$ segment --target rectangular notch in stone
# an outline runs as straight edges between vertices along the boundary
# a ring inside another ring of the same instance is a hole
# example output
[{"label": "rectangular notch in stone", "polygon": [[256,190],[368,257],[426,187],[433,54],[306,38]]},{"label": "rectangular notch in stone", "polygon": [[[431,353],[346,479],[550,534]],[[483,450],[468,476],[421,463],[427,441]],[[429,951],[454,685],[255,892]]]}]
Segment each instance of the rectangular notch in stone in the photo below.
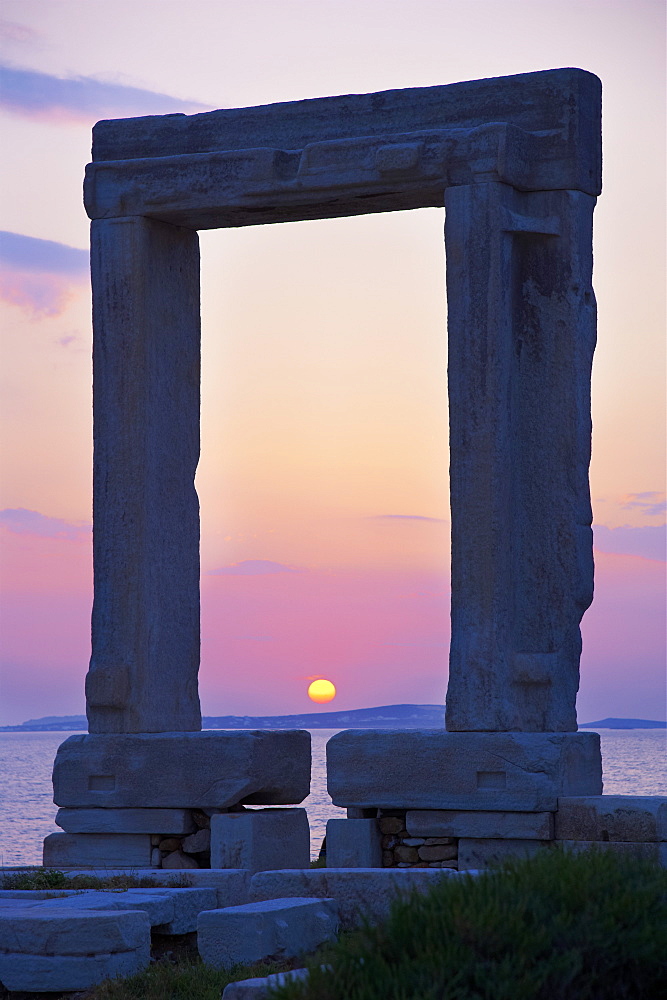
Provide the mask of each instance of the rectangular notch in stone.
[{"label": "rectangular notch in stone", "polygon": [[481,790],[501,790],[506,788],[506,773],[503,771],[477,771],[477,788]]},{"label": "rectangular notch in stone", "polygon": [[116,787],[116,780],[115,775],[89,775],[88,788],[91,791],[114,791]]}]

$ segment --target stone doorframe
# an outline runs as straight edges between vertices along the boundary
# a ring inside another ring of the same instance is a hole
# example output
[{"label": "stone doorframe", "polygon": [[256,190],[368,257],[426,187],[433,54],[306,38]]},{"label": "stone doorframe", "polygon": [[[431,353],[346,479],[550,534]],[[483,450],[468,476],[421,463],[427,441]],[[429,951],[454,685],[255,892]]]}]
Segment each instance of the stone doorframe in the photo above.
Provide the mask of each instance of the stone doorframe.
[{"label": "stone doorframe", "polygon": [[567,731],[576,729],[581,617],[592,600],[593,570],[588,468],[590,457],[590,371],[595,338],[595,303],[592,288],[592,213],[601,185],[601,81],[581,69],[561,69],[436,87],[302,101],[261,107],[99,122],[93,132],[93,161],[86,170],[85,205],[92,222],[94,361],[94,596],[91,663],[85,686],[90,733],[194,731],[201,727],[197,682],[199,659],[199,514],[194,478],[199,452],[200,308],[198,230],[327,218],[444,205],[448,303],[452,552],[452,632],[446,726],[451,730]]}]

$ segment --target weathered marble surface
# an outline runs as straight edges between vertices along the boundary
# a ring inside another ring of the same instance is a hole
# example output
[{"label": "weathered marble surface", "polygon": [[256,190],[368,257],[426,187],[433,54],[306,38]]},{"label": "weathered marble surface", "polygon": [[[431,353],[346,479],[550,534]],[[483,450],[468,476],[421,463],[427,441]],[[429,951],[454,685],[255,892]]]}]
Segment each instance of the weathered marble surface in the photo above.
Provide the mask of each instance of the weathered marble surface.
[{"label": "weathered marble surface", "polygon": [[440,730],[349,730],[334,735],[327,744],[328,790],[335,804],[346,807],[384,807],[390,809],[435,809],[534,812],[555,811],[559,795],[574,794],[574,789],[590,789],[589,794],[601,794],[602,776],[599,735],[595,733],[504,733],[444,732]]},{"label": "weathered marble surface", "polygon": [[307,953],[314,950],[322,944],[335,939],[339,921],[337,904],[333,899],[285,898],[245,904],[240,906],[202,912],[198,917],[197,936],[198,949],[204,963],[215,968],[229,968],[237,964],[250,964],[270,959],[279,960]]},{"label": "weathered marble surface", "polygon": [[327,866],[333,868],[382,868],[381,833],[376,819],[329,819],[326,826],[326,858]]},{"label": "weathered marble surface", "polygon": [[125,809],[101,808],[81,808],[77,809],[59,809],[54,821],[67,833],[102,834],[145,834],[184,835],[192,833],[197,829],[189,811],[184,809],[163,809],[147,808]]},{"label": "weathered marble surface", "polygon": [[461,872],[469,870],[477,871],[510,859],[530,857],[539,851],[548,847],[553,842],[528,839],[515,839],[461,838],[459,842],[458,865]]},{"label": "weathered marble surface", "polygon": [[430,811],[408,811],[406,815],[406,826],[409,834],[418,837],[449,837],[548,840],[554,837],[554,818],[551,812],[501,812],[428,810]]},{"label": "weathered marble surface", "polygon": [[145,911],[90,911],[77,913],[65,908],[38,906],[18,909],[9,903],[0,907],[0,938],[5,943],[0,955],[0,980],[9,991],[56,992],[83,990],[107,978],[130,976],[146,968],[150,960],[150,920]]},{"label": "weathered marble surface", "polygon": [[627,842],[667,842],[667,796],[625,796],[601,795],[559,799],[555,820],[556,838],[564,840]]},{"label": "weathered marble surface", "polygon": [[219,110],[195,115],[150,116],[98,122],[93,131],[93,161],[98,162],[198,154],[225,150],[242,151],[260,147],[286,151],[301,150],[309,144],[439,129],[470,129],[486,123],[507,122],[525,131],[551,133],[561,163],[561,186],[585,190],[594,195],[600,192],[601,146],[599,119],[601,83],[593,74],[574,68],[565,68],[435,86],[320,98],[257,107]]},{"label": "weathered marble surface", "polygon": [[43,866],[58,868],[63,867],[108,865],[112,867],[146,867],[150,865],[152,851],[150,834],[109,834],[91,833],[87,834],[59,833],[55,832],[47,836],[43,843]]},{"label": "weathered marble surface", "polygon": [[256,901],[291,896],[332,897],[338,902],[342,926],[346,928],[357,925],[366,917],[376,922],[387,917],[392,903],[398,895],[415,891],[427,892],[444,878],[458,877],[458,873],[439,869],[338,869],[326,868],[291,871],[258,872],[251,880],[250,899]]},{"label": "weathered marble surface", "polygon": [[96,734],[71,736],[58,748],[53,771],[54,801],[64,807],[141,808],[148,802],[155,808],[227,808],[240,802],[252,804],[291,804],[301,802],[310,791],[310,735],[306,730],[248,731],[209,731],[196,733]]},{"label": "weathered marble surface", "polygon": [[308,867],[310,862],[310,832],[306,809],[268,809],[219,814],[211,817],[211,868],[245,869],[252,872],[286,868]]},{"label": "weathered marble surface", "polygon": [[596,332],[596,312],[592,284],[592,217],[595,199],[576,190],[522,194],[492,181],[448,189],[445,196],[449,350],[450,492],[452,527],[452,626],[446,724],[449,731],[577,731],[575,699],[579,684],[580,621],[593,596],[592,516],[588,479],[591,444],[590,379]]},{"label": "weathered marble surface", "polygon": [[93,487],[94,602],[92,616],[92,654],[86,684],[89,732],[160,732],[200,730],[201,724],[197,679],[199,664],[199,508],[194,482],[199,453],[200,353],[199,254],[197,233],[145,219],[127,218],[93,222],[91,229],[91,264],[93,295],[94,460]]}]

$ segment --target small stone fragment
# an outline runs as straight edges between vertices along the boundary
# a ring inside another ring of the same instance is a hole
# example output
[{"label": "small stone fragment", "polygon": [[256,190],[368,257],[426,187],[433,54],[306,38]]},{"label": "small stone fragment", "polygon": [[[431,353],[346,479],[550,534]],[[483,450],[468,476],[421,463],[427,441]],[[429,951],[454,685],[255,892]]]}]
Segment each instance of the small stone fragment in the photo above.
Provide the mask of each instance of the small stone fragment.
[{"label": "small stone fragment", "polygon": [[423,838],[404,838],[402,842],[405,846],[418,847],[423,846],[425,842]]},{"label": "small stone fragment", "polygon": [[162,859],[162,869],[199,869],[200,865],[195,859],[179,850],[176,850]]},{"label": "small stone fragment", "polygon": [[419,859],[426,861],[444,861],[456,859],[458,852],[456,845],[436,845],[434,846],[423,846],[418,849]]},{"label": "small stone fragment", "polygon": [[154,867],[159,868],[161,865],[162,854],[158,847],[153,847],[151,854],[151,865]]},{"label": "small stone fragment", "polygon": [[399,834],[405,830],[404,820],[398,817],[382,817],[379,821],[380,830],[382,834],[391,835]]},{"label": "small stone fragment", "polygon": [[155,835],[151,835],[151,846],[153,847],[157,847],[162,839],[163,839],[161,835],[157,834],[153,834]]},{"label": "small stone fragment", "polygon": [[[394,853],[397,859],[401,862],[414,863],[420,860],[417,848],[399,845],[395,850]],[[423,860],[436,860],[426,858]]]},{"label": "small stone fragment", "polygon": [[210,828],[210,817],[204,812],[200,810],[193,810],[191,814],[194,822],[199,828],[204,829]]},{"label": "small stone fragment", "polygon": [[425,846],[446,845],[451,845],[456,843],[456,839],[452,837],[426,837],[422,842]]},{"label": "small stone fragment", "polygon": [[396,836],[384,835],[381,841],[381,845],[384,850],[390,850],[397,846],[400,841]]},{"label": "small stone fragment", "polygon": [[160,850],[170,852],[180,849],[182,843],[181,838],[170,837],[160,840],[158,845]]},{"label": "small stone fragment", "polygon": [[383,867],[392,867],[394,864],[394,857],[392,851],[383,851],[382,855],[382,859]]},{"label": "small stone fragment", "polygon": [[195,833],[190,835],[183,840],[182,845],[182,850],[188,853],[196,853],[210,851],[210,829],[202,828]]}]

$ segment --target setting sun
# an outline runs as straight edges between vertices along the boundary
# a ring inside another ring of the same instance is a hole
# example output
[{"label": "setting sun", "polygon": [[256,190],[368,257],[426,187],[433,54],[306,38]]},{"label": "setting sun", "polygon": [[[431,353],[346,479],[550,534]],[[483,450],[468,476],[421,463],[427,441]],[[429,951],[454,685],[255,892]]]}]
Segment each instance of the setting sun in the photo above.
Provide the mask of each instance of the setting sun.
[{"label": "setting sun", "polygon": [[336,696],[336,689],[333,683],[325,679],[317,679],[310,684],[307,692],[310,699],[317,703],[325,703],[330,701]]}]

